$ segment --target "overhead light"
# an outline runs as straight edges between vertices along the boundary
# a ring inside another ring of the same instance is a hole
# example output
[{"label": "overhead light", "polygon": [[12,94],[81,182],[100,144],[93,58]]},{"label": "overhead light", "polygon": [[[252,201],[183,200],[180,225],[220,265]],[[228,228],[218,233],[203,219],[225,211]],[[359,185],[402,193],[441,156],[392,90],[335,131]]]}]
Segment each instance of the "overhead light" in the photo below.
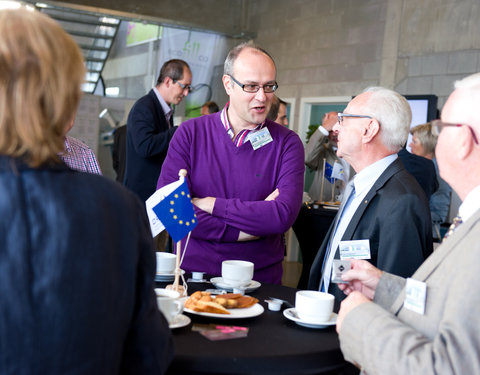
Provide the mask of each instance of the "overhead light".
[{"label": "overhead light", "polygon": [[19,2],[15,1],[6,0],[4,1],[0,1],[0,9],[17,9],[21,7],[23,5]]},{"label": "overhead light", "polygon": [[105,89],[105,93],[107,96],[116,97],[119,95],[119,87],[108,87]]}]

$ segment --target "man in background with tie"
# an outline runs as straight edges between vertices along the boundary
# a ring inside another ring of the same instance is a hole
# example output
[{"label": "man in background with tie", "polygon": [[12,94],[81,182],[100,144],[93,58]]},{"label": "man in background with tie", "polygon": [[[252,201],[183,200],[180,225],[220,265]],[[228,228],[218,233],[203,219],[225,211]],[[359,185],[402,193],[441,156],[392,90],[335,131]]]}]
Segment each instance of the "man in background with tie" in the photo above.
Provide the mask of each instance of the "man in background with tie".
[{"label": "man in background with tie", "polygon": [[410,276],[432,251],[432,232],[428,200],[415,179],[404,168],[398,158],[397,153],[405,143],[408,136],[411,119],[411,111],[408,103],[404,97],[394,91],[379,87],[373,87],[367,89],[351,101],[343,113],[338,113],[338,120],[333,129],[338,133],[338,145],[337,156],[345,159],[357,173],[346,188],[342,205],[317,254],[310,273],[309,289],[327,291],[335,295],[338,301],[344,298],[343,292],[334,284],[330,283],[334,259],[356,258],[367,259],[381,269],[406,277]]},{"label": "man in background with tie", "polygon": [[480,294],[475,290],[480,283],[479,263],[480,259],[480,147],[479,143],[480,123],[478,108],[480,101],[480,72],[455,83],[455,89],[444,106],[441,120],[432,121],[432,131],[439,136],[435,151],[441,176],[457,193],[463,202],[459,208],[459,214],[447,237],[443,242],[410,279],[405,279],[381,271],[364,261],[353,261],[351,270],[341,277],[350,284],[341,285],[348,297],[342,303],[337,322],[342,352],[347,360],[357,365],[368,374],[434,374],[480,374]]},{"label": "man in background with tie", "polygon": [[173,125],[173,110],[172,105],[177,105],[191,92],[192,74],[188,64],[182,60],[174,59],[166,62],[162,67],[156,85],[149,93],[138,100],[131,109],[127,122],[127,146],[126,165],[124,185],[137,194],[144,203],[155,191],[157,180],[160,174],[161,168],[167,153],[170,141],[176,129]]}]

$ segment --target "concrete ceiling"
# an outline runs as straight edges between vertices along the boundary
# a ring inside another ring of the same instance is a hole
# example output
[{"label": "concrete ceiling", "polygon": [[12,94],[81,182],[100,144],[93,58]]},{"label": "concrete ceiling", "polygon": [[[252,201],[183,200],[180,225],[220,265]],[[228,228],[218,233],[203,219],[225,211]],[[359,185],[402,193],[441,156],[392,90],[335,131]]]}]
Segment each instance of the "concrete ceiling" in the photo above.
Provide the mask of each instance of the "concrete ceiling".
[{"label": "concrete ceiling", "polygon": [[246,23],[248,0],[82,0],[50,1],[42,1],[48,4],[80,9],[98,13],[105,13],[119,17],[133,20],[198,29],[215,31],[236,38],[251,38],[255,36],[246,29]]}]

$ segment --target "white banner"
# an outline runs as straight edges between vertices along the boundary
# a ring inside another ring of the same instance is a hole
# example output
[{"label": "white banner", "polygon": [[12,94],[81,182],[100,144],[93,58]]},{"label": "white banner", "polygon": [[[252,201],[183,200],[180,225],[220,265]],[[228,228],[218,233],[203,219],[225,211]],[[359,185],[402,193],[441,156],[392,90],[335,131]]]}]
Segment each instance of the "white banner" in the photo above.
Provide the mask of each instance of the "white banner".
[{"label": "white banner", "polygon": [[211,86],[213,68],[217,65],[223,64],[227,53],[227,41],[225,37],[217,34],[164,27],[160,51],[159,70],[165,61],[172,59],[181,59],[187,62],[191,69],[193,77],[192,86],[194,87],[201,84],[206,85],[198,89],[197,93],[193,93],[187,97],[186,102],[187,113],[193,108],[201,106],[209,97]]}]

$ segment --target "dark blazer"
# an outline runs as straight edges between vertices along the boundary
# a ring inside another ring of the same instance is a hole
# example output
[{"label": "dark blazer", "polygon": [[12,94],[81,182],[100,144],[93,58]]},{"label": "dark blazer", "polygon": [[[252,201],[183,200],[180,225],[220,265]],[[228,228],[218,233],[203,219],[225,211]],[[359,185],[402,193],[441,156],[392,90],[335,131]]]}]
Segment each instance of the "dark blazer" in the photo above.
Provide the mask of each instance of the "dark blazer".
[{"label": "dark blazer", "polygon": [[169,143],[176,129],[167,121],[160,103],[153,89],[149,93],[138,100],[132,108],[129,114],[127,122],[127,153],[124,183],[128,188],[136,193],[143,202],[151,196],[156,191],[156,184],[160,174],[161,168],[167,153]]},{"label": "dark blazer", "polygon": [[434,163],[428,159],[409,152],[409,151],[404,148],[398,152],[399,158],[407,171],[414,176],[417,181],[424,191],[428,199],[430,199],[431,195],[438,190],[439,185]]},{"label": "dark blazer", "polygon": [[34,169],[27,167],[17,160],[0,155],[0,374],[160,374],[165,372],[173,356],[173,343],[167,322],[158,310],[154,291],[155,259],[153,243],[144,207],[136,196],[120,185],[101,176],[71,170],[64,164]]},{"label": "dark blazer", "polygon": [[124,180],[126,160],[126,140],[127,130],[126,125],[123,125],[114,130],[114,141],[112,149],[112,162],[113,168],[117,174],[116,181],[122,183]]},{"label": "dark blazer", "polygon": [[[387,168],[374,184],[353,216],[351,221],[347,227],[342,240],[356,240],[369,239],[370,243],[371,258],[370,262],[378,268],[400,276],[410,277],[432,251],[432,231],[429,207],[429,203],[417,182],[404,168],[398,158]],[[335,222],[334,220],[317,254],[311,270],[309,282],[309,289],[318,290],[322,274],[322,266],[326,250]],[[334,284],[330,284],[329,292],[333,294],[340,300],[345,297],[342,291]],[[338,248],[335,257],[339,258]]]}]

